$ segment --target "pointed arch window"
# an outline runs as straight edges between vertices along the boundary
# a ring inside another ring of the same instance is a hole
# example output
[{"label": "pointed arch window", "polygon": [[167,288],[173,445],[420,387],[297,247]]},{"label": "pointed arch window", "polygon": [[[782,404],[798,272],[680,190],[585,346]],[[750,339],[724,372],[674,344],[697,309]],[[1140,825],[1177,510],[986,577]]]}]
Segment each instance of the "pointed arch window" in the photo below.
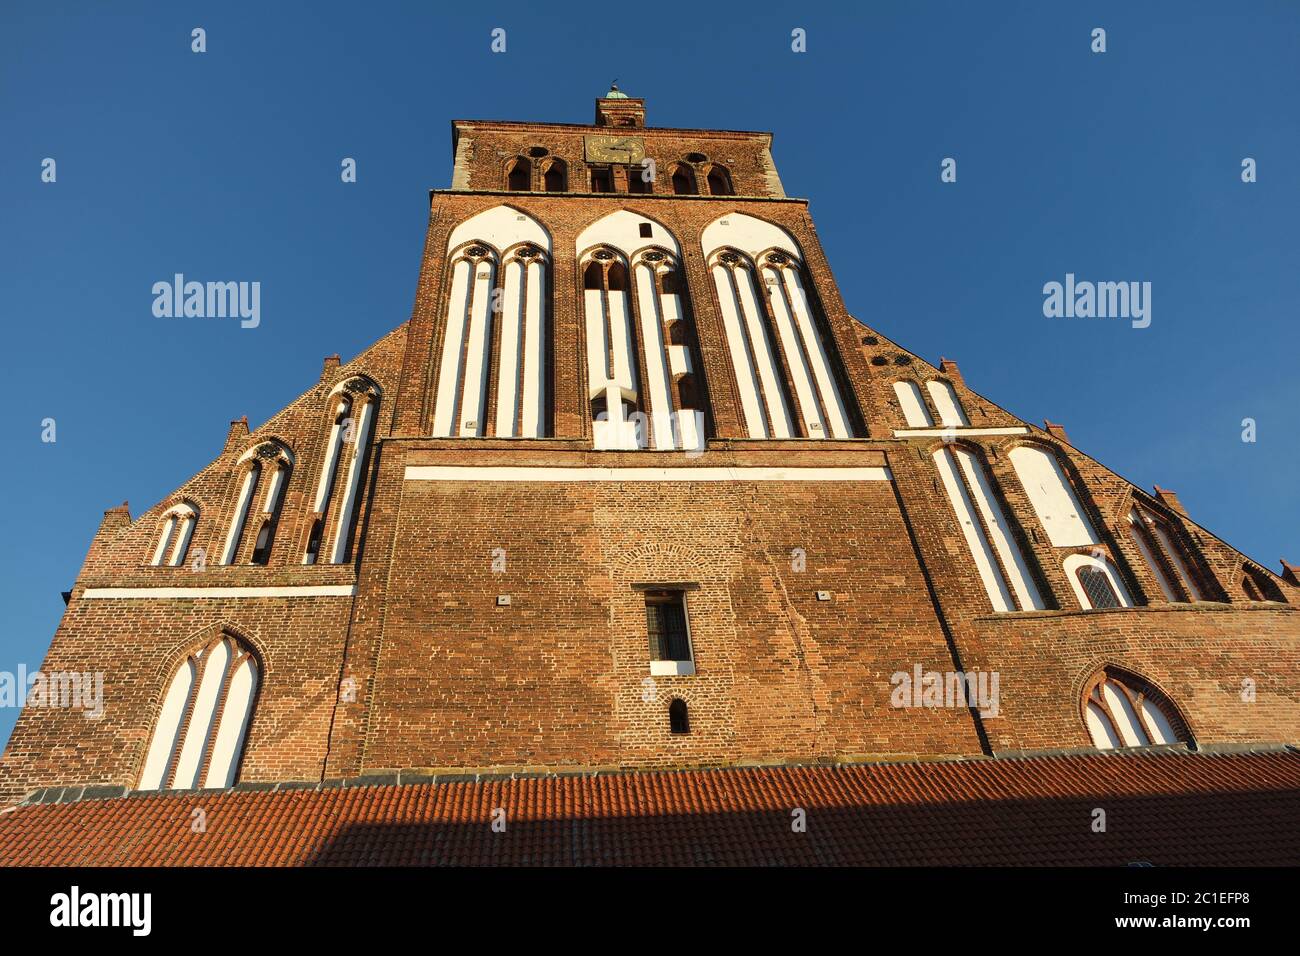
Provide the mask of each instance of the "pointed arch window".
[{"label": "pointed arch window", "polygon": [[679,195],[694,195],[698,192],[694,170],[689,166],[682,164],[676,164],[672,167],[670,177],[673,193]]},{"label": "pointed arch window", "polygon": [[648,160],[628,167],[628,192],[634,194],[653,194],[653,177],[652,173],[653,167],[648,165]]},{"label": "pointed arch window", "polygon": [[1018,445],[1010,451],[1009,457],[1034,510],[1053,547],[1068,547],[1097,545],[1099,538],[1055,453],[1035,445]]},{"label": "pointed arch window", "polygon": [[968,427],[970,423],[965,413],[955,388],[950,382],[940,379],[934,379],[927,382],[927,388],[930,393],[934,406],[939,413],[941,424],[946,427],[956,428],[961,427]]},{"label": "pointed arch window", "polygon": [[546,192],[567,192],[567,167],[564,161],[559,159],[552,159],[545,166],[543,176],[543,187]]},{"label": "pointed arch window", "polygon": [[912,380],[902,380],[894,382],[893,387],[907,426],[920,428],[931,427],[934,423],[918,383]]},{"label": "pointed arch window", "polygon": [[279,459],[270,471],[270,483],[266,491],[262,504],[258,527],[250,560],[252,564],[265,565],[269,563],[276,530],[280,520],[286,487],[291,469],[287,460]]},{"label": "pointed arch window", "polygon": [[1107,667],[1086,684],[1083,702],[1083,718],[1094,746],[1101,750],[1192,742],[1190,734],[1178,710],[1164,694],[1137,676]]},{"label": "pointed arch window", "polygon": [[512,191],[532,191],[532,165],[530,160],[524,157],[518,157],[510,163],[507,173],[507,190]]},{"label": "pointed arch window", "polygon": [[154,566],[180,566],[184,564],[198,519],[198,509],[187,503],[183,503],[172,506],[164,513],[158,540],[150,562]]},{"label": "pointed arch window", "polygon": [[1097,610],[1134,607],[1134,603],[1115,566],[1105,554],[1098,550],[1087,554],[1078,553],[1067,556],[1062,567],[1083,610]]},{"label": "pointed arch window", "polygon": [[455,227],[448,241],[449,295],[435,390],[432,429],[434,437],[542,438],[551,433],[550,369],[551,329],[550,290],[551,248],[549,235],[535,220],[513,207],[498,206],[478,214]]},{"label": "pointed arch window", "polygon": [[710,168],[707,175],[707,182],[710,195],[715,196],[728,196],[735,195],[731,176],[727,168],[719,164],[713,164]]},{"label": "pointed arch window", "polygon": [[724,247],[710,253],[709,265],[723,318],[747,427],[751,438],[852,438],[854,430],[843,392],[837,354],[807,293],[802,263],[790,252],[781,249],[763,253],[757,261],[739,249]]},{"label": "pointed arch window", "polygon": [[1266,572],[1247,564],[1242,566],[1240,581],[1240,586],[1243,594],[1252,602],[1263,602],[1267,601],[1285,603],[1286,599],[1282,591]]},{"label": "pointed arch window", "polygon": [[303,564],[317,564],[325,556],[325,563],[340,564],[347,561],[360,507],[360,495],[366,473],[381,393],[378,385],[366,376],[354,376],[336,385],[326,400],[331,411],[329,428],[321,470],[317,480],[310,525],[303,555]]},{"label": "pointed arch window", "polygon": [[974,563],[994,611],[1041,610],[1047,607],[1030,568],[1029,562],[994,490],[992,479],[971,450],[961,445],[951,444],[935,450],[932,455],[943,486],[965,537]]},{"label": "pointed arch window", "polygon": [[1203,594],[1197,583],[1191,558],[1179,544],[1175,531],[1168,522],[1143,507],[1135,505],[1128,514],[1130,534],[1143,559],[1154,575],[1167,602],[1176,603],[1205,600]]},{"label": "pointed arch window", "polygon": [[[623,253],[607,246],[588,251],[582,268],[585,324],[587,335],[589,396],[605,417],[593,417],[593,439],[596,449],[653,448],[663,450],[703,448],[706,437],[706,403],[695,374],[700,366],[689,303],[680,279],[680,265],[671,253],[654,247],[637,250],[629,264]],[[653,237],[653,229],[639,229],[629,244]]]},{"label": "pointed arch window", "polygon": [[[269,554],[270,543],[279,514],[286,482],[293,463],[293,456],[285,446],[275,441],[266,441],[245,452],[237,462],[238,488],[231,521],[219,563],[223,565],[233,564],[239,559],[248,526],[256,523],[258,543],[265,542],[265,551],[257,556],[265,559]],[[260,508],[256,512],[259,489],[263,489]],[[253,563],[267,563],[256,559]]]},{"label": "pointed arch window", "polygon": [[172,676],[165,693],[139,783],[140,790],[219,788],[231,787],[236,780],[259,686],[259,665],[250,648],[232,636],[224,634],[191,653]]},{"label": "pointed arch window", "polygon": [[332,392],[327,401],[331,409],[331,424],[328,435],[321,469],[313,501],[313,518],[303,559],[303,564],[315,564],[319,561],[320,546],[323,535],[325,513],[333,494],[345,435],[350,434],[353,424],[351,416],[352,395],[339,386]]}]

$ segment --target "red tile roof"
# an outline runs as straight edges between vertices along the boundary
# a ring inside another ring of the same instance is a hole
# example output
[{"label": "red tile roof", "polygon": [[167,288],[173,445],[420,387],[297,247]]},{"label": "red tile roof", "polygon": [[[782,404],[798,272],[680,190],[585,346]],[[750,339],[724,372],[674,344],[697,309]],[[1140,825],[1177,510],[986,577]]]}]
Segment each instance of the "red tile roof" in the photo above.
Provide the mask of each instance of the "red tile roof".
[{"label": "red tile roof", "polygon": [[[1293,751],[1240,754],[1088,754],[1016,759],[638,773],[267,791],[240,790],[172,793],[19,807],[0,815],[0,865],[588,865],[824,865],[1025,864],[1286,865],[1300,864],[1300,753]],[[806,810],[807,832],[792,832],[792,809]],[[1093,809],[1106,810],[1106,832],[1092,832]],[[492,832],[495,808],[505,808],[506,832]],[[205,815],[206,832],[193,832],[196,808]]]}]

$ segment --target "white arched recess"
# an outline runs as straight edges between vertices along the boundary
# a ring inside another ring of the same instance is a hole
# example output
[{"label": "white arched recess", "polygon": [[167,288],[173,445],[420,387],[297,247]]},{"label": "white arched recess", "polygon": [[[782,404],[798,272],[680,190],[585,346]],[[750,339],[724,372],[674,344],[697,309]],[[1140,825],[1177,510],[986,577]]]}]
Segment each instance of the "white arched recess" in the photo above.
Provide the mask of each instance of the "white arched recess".
[{"label": "white arched recess", "polygon": [[183,563],[197,522],[198,512],[192,505],[183,502],[174,505],[166,511],[163,517],[162,528],[157,545],[151,559],[151,564],[155,566],[178,566]]},{"label": "white arched recess", "polygon": [[1037,446],[1021,445],[1012,449],[1009,454],[1012,464],[1053,547],[1072,547],[1094,545],[1100,543],[1096,533],[1079,502],[1055,454]]},{"label": "white arched recess", "polygon": [[[331,420],[325,451],[313,498],[313,526],[303,558],[303,564],[317,564],[326,555],[325,563],[343,563],[347,555],[353,518],[357,510],[366,457],[374,429],[377,410],[382,391],[374,381],[363,375],[348,377],[334,386],[326,400]],[[325,551],[326,524],[341,470],[345,466],[343,490],[329,539],[331,543]]]},{"label": "white arched recess", "polygon": [[236,462],[236,473],[240,475],[239,489],[231,522],[220,557],[219,564],[230,565],[237,559],[259,488],[265,483],[266,491],[262,501],[261,514],[270,519],[278,515],[286,479],[294,463],[294,454],[278,440],[271,439],[260,443],[245,451]]},{"label": "white arched recess", "polygon": [[979,575],[995,611],[1044,610],[1046,605],[1032,578],[1027,562],[1016,541],[1006,517],[997,500],[987,473],[971,451],[959,445],[947,445],[934,451],[933,456],[942,483],[961,527]]},{"label": "white arched recess", "polygon": [[[810,437],[852,438],[852,431],[825,342],[818,330],[802,280],[802,253],[792,236],[778,226],[734,211],[712,222],[702,233],[702,246],[714,280],[750,438]],[[771,341],[764,312],[769,311],[792,378],[791,385],[803,418],[802,429],[796,429],[785,397],[784,378],[776,342]],[[761,281],[769,306],[764,310],[758,298],[755,281]]]},{"label": "white arched recess", "polygon": [[[494,338],[499,343],[493,437],[543,438],[546,430],[547,274],[552,252],[550,235],[536,220],[504,204],[479,213],[457,226],[448,238],[447,251],[451,280],[433,420],[434,437],[479,437],[487,435],[488,394]],[[493,309],[502,264],[505,272],[499,286],[499,311]]]},{"label": "white arched recess", "polygon": [[910,427],[931,427],[934,423],[926,405],[918,383],[910,380],[895,381],[893,387],[904,414],[906,424]]},{"label": "white arched recess", "polygon": [[233,786],[256,697],[259,676],[257,662],[246,646],[229,636],[224,635],[188,656],[172,678],[163,701],[138,787],[142,790],[212,788]]},{"label": "white arched recess", "polygon": [[[586,336],[589,400],[603,404],[604,416],[593,421],[593,444],[598,449],[635,449],[651,443],[656,450],[696,450],[704,448],[704,417],[701,409],[683,407],[673,383],[685,375],[699,378],[688,344],[672,344],[668,330],[687,315],[681,300],[680,247],[671,233],[657,222],[626,210],[618,210],[593,223],[578,236],[576,244],[580,276],[585,277],[592,262],[620,262],[630,269],[630,288],[617,289],[605,278],[598,288],[584,288],[584,317]],[[635,343],[639,338],[647,376],[644,407],[648,408],[649,432],[648,436],[628,419],[628,409],[635,408],[641,395]],[[663,276],[678,271],[678,280],[666,286]]]},{"label": "white arched recess", "polygon": [[1064,560],[1062,566],[1081,607],[1086,610],[1099,607],[1084,587],[1080,572],[1087,569],[1091,569],[1102,574],[1109,586],[1119,607],[1134,607],[1134,602],[1113,564],[1102,554],[1085,554],[1078,553],[1067,556]]}]

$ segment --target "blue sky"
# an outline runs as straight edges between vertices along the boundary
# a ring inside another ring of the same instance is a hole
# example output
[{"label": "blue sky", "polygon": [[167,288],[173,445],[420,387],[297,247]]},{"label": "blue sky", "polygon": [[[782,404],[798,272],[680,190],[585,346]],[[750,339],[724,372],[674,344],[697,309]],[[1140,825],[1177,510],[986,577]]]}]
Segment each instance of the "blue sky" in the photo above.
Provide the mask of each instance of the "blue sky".
[{"label": "blue sky", "polygon": [[[788,193],[807,198],[846,303],[857,317],[930,360],[958,359],[969,385],[1025,419],[1063,421],[1076,445],[1139,485],[1173,487],[1198,521],[1275,571],[1279,555],[1300,562],[1297,442],[1287,431],[1299,406],[1300,204],[1300,4],[1284,2],[746,4],[740,18],[713,4],[675,18],[624,4],[593,8],[549,4],[6,2],[0,13],[0,292],[8,382],[3,429],[0,670],[39,666],[103,509],[128,499],[137,516],[218,454],[230,419],[247,414],[254,427],[316,381],[324,354],[351,356],[410,316],[431,188],[449,186],[451,118],[590,122],[593,101],[612,81],[647,101],[650,125],[773,130],[775,156]],[[154,318],[150,286],[178,272],[202,279],[261,281],[261,324]],[[1152,324],[1043,317],[1042,286],[1070,272],[1085,280],[1152,282]],[[358,183],[340,183],[341,158],[357,159]],[[939,182],[944,157],[957,159],[957,183]],[[1258,161],[1258,183],[1241,182],[1242,158]],[[192,28],[207,30],[207,53],[190,52]],[[1092,28],[1107,29],[1107,52],[1090,52]],[[506,29],[506,53],[490,52],[492,28]],[[790,51],[793,28],[807,30],[807,53]],[[44,158],[57,160],[57,182],[40,182]],[[41,442],[41,421],[57,420],[57,442]],[[7,737],[17,711],[0,709],[0,739]],[[1257,421],[1257,442],[1240,440],[1245,417]]]}]

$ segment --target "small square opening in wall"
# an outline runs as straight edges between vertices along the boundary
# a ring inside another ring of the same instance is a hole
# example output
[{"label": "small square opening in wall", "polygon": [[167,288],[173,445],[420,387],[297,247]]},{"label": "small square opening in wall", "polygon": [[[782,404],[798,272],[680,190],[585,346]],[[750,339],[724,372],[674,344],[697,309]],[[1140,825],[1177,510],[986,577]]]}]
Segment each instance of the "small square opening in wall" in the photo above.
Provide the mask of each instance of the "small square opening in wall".
[{"label": "small square opening in wall", "polygon": [[832,592],[825,590],[820,590],[816,592],[816,599],[819,601],[832,601]]},{"label": "small square opening in wall", "polygon": [[645,592],[647,628],[650,656],[650,674],[657,676],[689,676],[695,674],[684,592],[665,590],[651,590]]},{"label": "small square opening in wall", "polygon": [[496,601],[497,606],[510,606],[512,602],[511,595],[507,594],[501,594],[497,596]]},{"label": "small square opening in wall", "polygon": [[652,238],[652,227],[650,223],[641,223],[639,226],[639,232],[640,238]]}]

